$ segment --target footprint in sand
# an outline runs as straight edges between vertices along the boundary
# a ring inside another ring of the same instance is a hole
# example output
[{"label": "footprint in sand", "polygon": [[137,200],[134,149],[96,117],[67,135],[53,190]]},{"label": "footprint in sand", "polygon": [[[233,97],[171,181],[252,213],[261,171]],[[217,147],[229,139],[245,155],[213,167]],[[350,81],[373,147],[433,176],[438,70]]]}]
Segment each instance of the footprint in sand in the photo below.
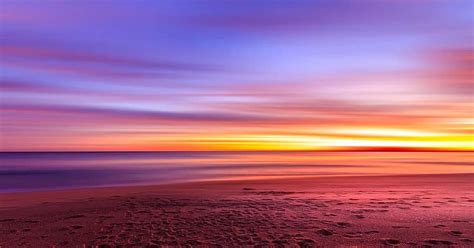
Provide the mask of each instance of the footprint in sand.
[{"label": "footprint in sand", "polygon": [[298,244],[301,248],[305,248],[314,247],[315,243],[315,241],[310,239],[304,239],[300,241],[299,240]]},{"label": "footprint in sand", "polygon": [[346,228],[344,227],[349,227],[352,225],[350,223],[344,222],[338,222],[335,224],[339,227]]},{"label": "footprint in sand", "polygon": [[445,240],[441,240],[432,239],[428,240],[425,240],[424,242],[429,244],[436,245],[442,244],[443,245],[453,245],[454,243],[450,241]]},{"label": "footprint in sand", "polygon": [[319,234],[325,236],[330,236],[334,234],[334,233],[326,229],[321,229],[316,232]]},{"label": "footprint in sand", "polygon": [[257,189],[251,188],[244,188],[241,190],[248,191],[256,190]]},{"label": "footprint in sand", "polygon": [[360,238],[362,237],[362,233],[358,232],[350,232],[343,235],[343,236],[347,238]]},{"label": "footprint in sand", "polygon": [[460,231],[454,230],[450,232],[452,235],[457,236],[461,236],[463,233]]},{"label": "footprint in sand", "polygon": [[273,240],[272,243],[277,247],[285,247],[289,245],[289,242],[287,240],[283,240],[279,239],[280,240]]},{"label": "footprint in sand", "polygon": [[191,246],[191,247],[195,247],[201,245],[201,242],[197,240],[187,240],[186,243],[187,244]]},{"label": "footprint in sand", "polygon": [[86,216],[84,215],[74,215],[72,216],[67,217],[64,219],[71,219],[82,218]]},{"label": "footprint in sand", "polygon": [[388,245],[396,245],[400,244],[400,241],[396,239],[392,239],[388,238],[390,239],[383,239],[381,240],[383,244]]},{"label": "footprint in sand", "polygon": [[359,215],[354,215],[352,216],[358,219],[363,219],[366,217],[363,215],[357,214]]}]

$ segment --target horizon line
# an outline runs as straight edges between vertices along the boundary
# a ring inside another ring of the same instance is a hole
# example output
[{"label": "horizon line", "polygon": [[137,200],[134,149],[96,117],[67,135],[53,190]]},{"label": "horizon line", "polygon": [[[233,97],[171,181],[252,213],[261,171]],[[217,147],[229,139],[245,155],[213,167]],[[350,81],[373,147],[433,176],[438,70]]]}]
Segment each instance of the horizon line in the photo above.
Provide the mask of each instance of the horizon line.
[{"label": "horizon line", "polygon": [[0,151],[0,153],[134,153],[175,152],[194,152],[198,153],[215,152],[233,152],[238,153],[245,152],[243,153],[262,152],[268,153],[275,152],[474,152],[474,149],[456,149],[434,148],[409,148],[387,147],[378,147],[374,148],[356,148],[334,149],[303,149],[271,150],[267,150],[263,149],[259,150],[29,150],[21,151],[17,150],[7,151]]}]

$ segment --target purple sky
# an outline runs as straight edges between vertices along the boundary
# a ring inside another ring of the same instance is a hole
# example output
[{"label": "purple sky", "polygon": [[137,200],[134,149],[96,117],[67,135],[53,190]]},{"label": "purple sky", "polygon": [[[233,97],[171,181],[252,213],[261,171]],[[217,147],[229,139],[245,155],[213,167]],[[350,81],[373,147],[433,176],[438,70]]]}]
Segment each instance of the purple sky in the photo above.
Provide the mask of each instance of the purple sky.
[{"label": "purple sky", "polygon": [[0,4],[0,98],[1,150],[185,150],[244,149],[311,149],[346,146],[386,146],[460,148],[472,147],[472,134],[473,1],[432,1],[180,1],[21,1],[3,0]]}]

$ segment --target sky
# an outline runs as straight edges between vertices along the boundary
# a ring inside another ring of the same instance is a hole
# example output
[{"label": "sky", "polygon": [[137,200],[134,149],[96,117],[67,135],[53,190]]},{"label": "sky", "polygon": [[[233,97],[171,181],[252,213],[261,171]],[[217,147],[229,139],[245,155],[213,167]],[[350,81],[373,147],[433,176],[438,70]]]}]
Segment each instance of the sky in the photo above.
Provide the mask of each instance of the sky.
[{"label": "sky", "polygon": [[79,1],[1,0],[0,5],[0,151],[87,151],[252,150],[322,150],[391,148],[399,149],[472,150],[474,54],[473,16],[474,2],[455,0],[383,1],[379,0],[341,1],[270,1],[266,0],[184,1],[141,1],[101,0]]}]

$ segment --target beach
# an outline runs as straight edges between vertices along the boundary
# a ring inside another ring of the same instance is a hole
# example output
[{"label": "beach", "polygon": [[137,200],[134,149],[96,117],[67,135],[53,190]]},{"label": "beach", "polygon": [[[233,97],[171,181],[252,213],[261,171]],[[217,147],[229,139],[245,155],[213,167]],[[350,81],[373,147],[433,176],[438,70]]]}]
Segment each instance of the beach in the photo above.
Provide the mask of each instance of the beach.
[{"label": "beach", "polygon": [[247,180],[224,180],[148,186],[138,186],[59,190],[40,192],[17,192],[0,194],[0,247],[179,247],[371,247],[388,246],[411,247],[474,247],[474,174],[449,174],[442,175],[358,176]]}]

